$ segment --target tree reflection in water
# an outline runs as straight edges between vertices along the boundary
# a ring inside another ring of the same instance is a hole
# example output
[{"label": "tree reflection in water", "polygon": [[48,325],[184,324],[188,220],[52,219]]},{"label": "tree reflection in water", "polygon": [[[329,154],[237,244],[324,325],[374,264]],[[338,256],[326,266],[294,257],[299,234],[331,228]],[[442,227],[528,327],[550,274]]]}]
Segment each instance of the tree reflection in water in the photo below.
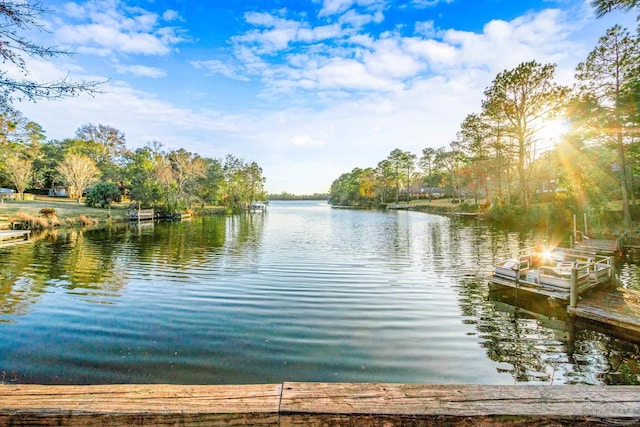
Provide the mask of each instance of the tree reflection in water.
[{"label": "tree reflection in water", "polygon": [[254,257],[259,244],[264,218],[260,215],[243,215],[229,219],[225,217],[215,217],[197,220],[197,224],[175,223],[142,223],[120,224],[102,228],[49,230],[34,236],[34,243],[16,246],[0,251],[0,322],[10,322],[12,317],[26,314],[32,304],[36,303],[41,295],[55,288],[78,297],[86,303],[115,304],[129,279],[137,273],[139,264],[156,264],[178,276],[194,266],[207,264],[207,268],[229,269],[227,253],[237,257]]},{"label": "tree reflection in water", "polygon": [[498,363],[496,370],[512,375],[514,383],[579,384],[628,384],[640,384],[640,346],[635,343],[593,330],[593,325],[584,325],[577,323],[567,315],[564,307],[552,307],[546,299],[520,292],[517,296],[515,291],[487,292],[485,282],[468,279],[460,284],[460,306],[475,328],[488,357]]}]

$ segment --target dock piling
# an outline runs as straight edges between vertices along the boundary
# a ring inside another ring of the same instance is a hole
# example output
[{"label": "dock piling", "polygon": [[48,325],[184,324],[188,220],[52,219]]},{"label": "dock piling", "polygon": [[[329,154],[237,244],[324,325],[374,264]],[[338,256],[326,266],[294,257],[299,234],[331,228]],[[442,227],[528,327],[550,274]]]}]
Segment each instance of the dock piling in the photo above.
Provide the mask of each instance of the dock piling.
[{"label": "dock piling", "polygon": [[571,271],[571,279],[570,300],[570,304],[569,304],[571,308],[575,308],[577,305],[579,293],[578,286],[578,270],[574,267]]}]

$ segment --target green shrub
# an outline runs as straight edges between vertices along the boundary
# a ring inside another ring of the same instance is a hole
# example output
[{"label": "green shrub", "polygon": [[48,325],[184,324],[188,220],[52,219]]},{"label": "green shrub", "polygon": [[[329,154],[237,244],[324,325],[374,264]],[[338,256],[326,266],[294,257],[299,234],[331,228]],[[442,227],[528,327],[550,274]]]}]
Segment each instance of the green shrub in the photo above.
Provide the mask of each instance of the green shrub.
[{"label": "green shrub", "polygon": [[477,212],[477,208],[475,205],[475,203],[463,201],[460,206],[459,210],[462,212]]},{"label": "green shrub", "polygon": [[109,206],[112,202],[120,202],[122,196],[118,187],[112,183],[98,183],[87,193],[86,202],[87,206],[104,208]]},{"label": "green shrub", "polygon": [[517,224],[522,222],[523,217],[524,213],[522,208],[517,205],[507,204],[497,204],[487,211],[485,218],[491,221],[504,224]]},{"label": "green shrub", "polygon": [[547,206],[543,205],[535,205],[531,206],[527,215],[527,223],[533,225],[540,227],[544,227],[548,226],[550,218],[549,217],[549,212]]}]

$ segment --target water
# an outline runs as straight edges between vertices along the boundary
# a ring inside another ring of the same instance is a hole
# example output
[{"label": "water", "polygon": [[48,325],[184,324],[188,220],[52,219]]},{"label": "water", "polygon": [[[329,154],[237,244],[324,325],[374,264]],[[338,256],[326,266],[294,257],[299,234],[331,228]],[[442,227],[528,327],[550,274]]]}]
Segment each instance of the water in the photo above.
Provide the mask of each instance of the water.
[{"label": "water", "polygon": [[[638,345],[597,331],[590,325],[575,324],[545,302],[519,296],[517,307],[512,295],[489,295],[484,277],[494,261],[519,248],[531,245],[536,235],[493,229],[474,221],[464,223],[423,213],[338,210],[319,202],[273,202],[267,214],[200,218],[192,221],[85,231],[54,231],[32,244],[0,250],[0,381],[7,383],[87,384],[108,383],[153,383],[230,384],[304,381],[510,384],[524,382],[535,384],[640,384],[640,350]],[[639,273],[633,265],[624,265],[619,275],[627,286],[638,289]]]}]

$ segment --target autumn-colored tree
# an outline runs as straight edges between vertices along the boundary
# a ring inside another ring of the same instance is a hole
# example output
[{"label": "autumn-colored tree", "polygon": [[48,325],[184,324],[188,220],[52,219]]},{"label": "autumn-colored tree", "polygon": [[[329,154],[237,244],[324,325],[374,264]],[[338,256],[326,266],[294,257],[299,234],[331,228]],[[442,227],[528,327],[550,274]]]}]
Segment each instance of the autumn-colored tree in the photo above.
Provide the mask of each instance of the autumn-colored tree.
[{"label": "autumn-colored tree", "polygon": [[13,155],[9,155],[4,162],[4,172],[10,181],[16,188],[16,190],[20,199],[24,199],[24,192],[28,187],[32,179],[33,160],[23,158]]},{"label": "autumn-colored tree", "polygon": [[199,179],[206,177],[206,165],[202,158],[183,149],[170,152],[167,157],[169,162],[170,168],[169,170],[173,177],[173,181],[175,185],[175,199],[180,208],[187,207],[194,197],[197,192],[196,185]]},{"label": "autumn-colored tree", "polygon": [[124,133],[113,127],[101,124],[95,125],[90,123],[82,126],[76,131],[76,135],[78,142],[74,148],[75,151],[86,155],[93,160],[101,171],[102,180],[117,182],[122,180],[122,171],[123,157],[126,152],[126,141]]},{"label": "autumn-colored tree", "polygon": [[79,205],[83,193],[88,187],[98,179],[100,172],[94,161],[84,155],[72,153],[67,156],[58,166],[57,170],[64,183],[68,184],[69,190],[69,197],[76,199]]}]

